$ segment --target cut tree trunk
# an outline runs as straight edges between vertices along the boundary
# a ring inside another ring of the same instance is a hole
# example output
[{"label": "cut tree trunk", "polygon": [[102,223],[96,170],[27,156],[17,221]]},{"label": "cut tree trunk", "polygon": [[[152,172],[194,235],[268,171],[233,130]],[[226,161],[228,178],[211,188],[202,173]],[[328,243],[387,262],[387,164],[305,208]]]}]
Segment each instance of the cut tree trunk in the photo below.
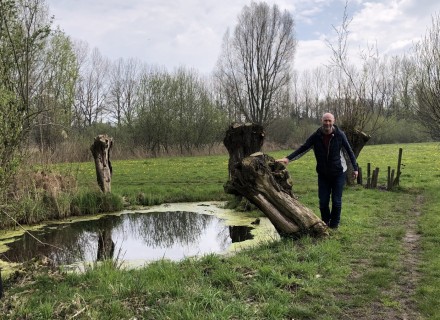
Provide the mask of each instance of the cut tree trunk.
[{"label": "cut tree trunk", "polygon": [[290,176],[284,165],[275,161],[273,158],[260,152],[258,152],[243,159],[240,163],[236,163],[232,170],[232,175],[230,181],[231,188],[246,198],[255,205],[268,217],[279,233],[280,235],[297,237],[307,234],[318,237],[328,235],[328,229],[324,222],[314,214],[312,210],[304,206],[293,196],[291,191],[292,185]]},{"label": "cut tree trunk", "polygon": [[102,192],[106,193],[111,191],[111,186],[112,168],[110,160],[110,153],[113,143],[112,138],[104,134],[102,134],[95,137],[94,142],[90,148],[94,158],[97,180],[99,186]]},{"label": "cut tree trunk", "polygon": [[229,175],[229,180],[224,187],[226,193],[240,195],[239,192],[234,191],[233,187],[231,184],[231,179],[233,176],[235,166],[241,162],[244,158],[252,154],[260,151],[264,142],[265,134],[263,126],[252,123],[244,123],[246,124],[232,123],[226,132],[223,142],[228,151],[229,155],[228,169]]}]

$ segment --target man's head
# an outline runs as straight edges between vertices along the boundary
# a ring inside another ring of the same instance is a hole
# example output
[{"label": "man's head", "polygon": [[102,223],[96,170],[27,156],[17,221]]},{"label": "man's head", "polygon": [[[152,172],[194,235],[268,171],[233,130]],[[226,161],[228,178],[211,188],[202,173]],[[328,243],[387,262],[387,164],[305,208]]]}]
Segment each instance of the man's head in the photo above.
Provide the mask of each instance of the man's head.
[{"label": "man's head", "polygon": [[322,126],[324,133],[329,134],[333,131],[333,124],[335,123],[335,119],[332,113],[326,113],[322,116],[321,123],[322,121]]}]

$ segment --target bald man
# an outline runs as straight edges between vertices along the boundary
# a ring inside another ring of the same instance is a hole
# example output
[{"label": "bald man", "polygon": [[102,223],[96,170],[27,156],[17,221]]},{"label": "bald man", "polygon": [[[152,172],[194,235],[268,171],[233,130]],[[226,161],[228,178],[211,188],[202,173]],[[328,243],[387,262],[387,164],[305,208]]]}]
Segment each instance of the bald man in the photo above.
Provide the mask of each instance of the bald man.
[{"label": "bald man", "polygon": [[[313,148],[316,161],[316,170],[318,174],[318,188],[319,206],[322,220],[332,229],[337,229],[339,225],[340,221],[342,206],[342,194],[346,178],[347,164],[344,156],[344,152],[347,154],[353,168],[353,176],[357,179],[358,171],[358,167],[355,156],[344,132],[335,125],[335,118],[333,114],[329,113],[325,113],[322,117],[321,122],[321,127],[308,138],[305,143],[287,157],[276,160],[286,165],[293,161],[298,159]],[[332,204],[330,210],[330,197]]]}]

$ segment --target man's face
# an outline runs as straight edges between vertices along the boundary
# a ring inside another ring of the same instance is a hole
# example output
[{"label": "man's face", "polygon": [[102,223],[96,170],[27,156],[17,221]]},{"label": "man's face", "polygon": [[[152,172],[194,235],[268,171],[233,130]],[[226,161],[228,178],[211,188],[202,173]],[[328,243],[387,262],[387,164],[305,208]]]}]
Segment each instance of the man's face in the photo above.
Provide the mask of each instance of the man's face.
[{"label": "man's face", "polygon": [[334,117],[330,114],[325,114],[322,118],[322,124],[323,128],[326,133],[330,133],[332,130],[333,125],[335,121]]}]

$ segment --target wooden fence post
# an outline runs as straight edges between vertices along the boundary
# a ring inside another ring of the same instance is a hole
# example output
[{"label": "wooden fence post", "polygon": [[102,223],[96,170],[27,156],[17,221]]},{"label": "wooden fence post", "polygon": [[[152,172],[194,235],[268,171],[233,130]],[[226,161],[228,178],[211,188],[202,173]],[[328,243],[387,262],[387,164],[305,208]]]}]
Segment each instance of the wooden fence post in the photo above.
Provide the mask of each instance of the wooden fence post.
[{"label": "wooden fence post", "polygon": [[367,186],[366,184],[367,189],[371,188],[371,164],[369,163],[367,163]]},{"label": "wooden fence post", "polygon": [[377,186],[379,172],[379,168],[377,166],[373,172],[371,184],[371,188],[376,188]]},{"label": "wooden fence post", "polygon": [[1,273],[1,266],[0,269],[0,299],[2,299],[3,295],[3,285]]},{"label": "wooden fence post", "polygon": [[392,185],[391,174],[391,168],[392,167],[388,166],[387,171],[387,190],[390,190]]},{"label": "wooden fence post", "polygon": [[393,186],[398,186],[400,181],[401,169],[402,154],[403,150],[402,148],[399,148],[398,162],[397,167],[396,176],[393,183]]}]

